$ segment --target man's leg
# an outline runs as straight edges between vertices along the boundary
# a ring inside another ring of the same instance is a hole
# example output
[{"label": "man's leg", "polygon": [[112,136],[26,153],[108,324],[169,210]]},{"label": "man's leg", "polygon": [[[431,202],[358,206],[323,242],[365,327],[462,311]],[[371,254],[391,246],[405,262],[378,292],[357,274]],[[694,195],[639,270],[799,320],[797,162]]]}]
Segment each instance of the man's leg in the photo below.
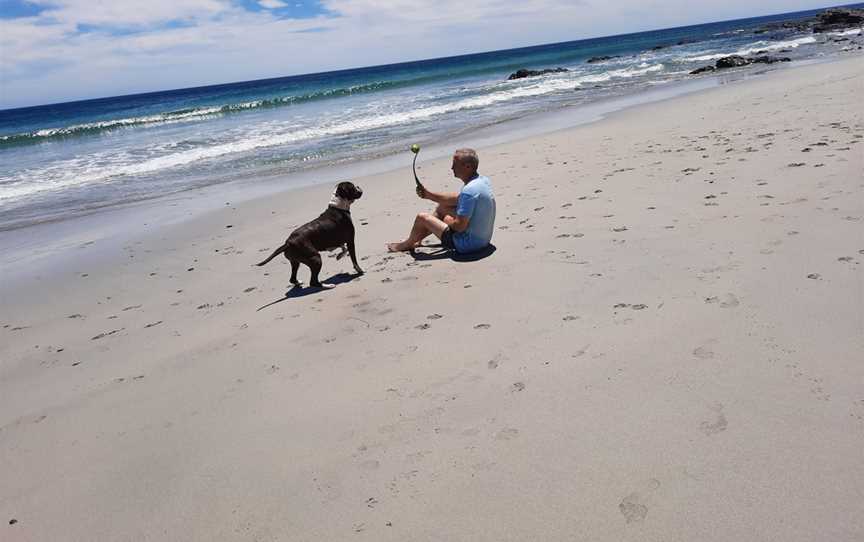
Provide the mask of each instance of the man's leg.
[{"label": "man's leg", "polygon": [[418,246],[428,235],[433,234],[440,239],[447,226],[445,222],[434,215],[429,213],[421,213],[417,215],[411,231],[407,239],[398,243],[391,243],[387,244],[388,251],[392,252],[396,252],[412,250]]}]

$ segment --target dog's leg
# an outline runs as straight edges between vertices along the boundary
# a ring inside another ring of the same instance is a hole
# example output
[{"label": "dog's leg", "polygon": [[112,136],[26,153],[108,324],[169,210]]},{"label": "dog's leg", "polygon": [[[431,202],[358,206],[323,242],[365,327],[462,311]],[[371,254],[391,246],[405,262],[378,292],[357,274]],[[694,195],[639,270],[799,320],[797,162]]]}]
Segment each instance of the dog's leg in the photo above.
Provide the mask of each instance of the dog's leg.
[{"label": "dog's leg", "polygon": [[297,273],[299,269],[300,263],[298,260],[292,259],[290,260],[291,268],[291,272],[290,283],[295,285],[299,285],[300,283],[297,278]]},{"label": "dog's leg", "polygon": [[337,249],[341,251],[336,255],[336,259],[337,261],[344,257],[346,255],[347,251],[347,246],[344,244],[340,247]]},{"label": "dog's leg", "polygon": [[315,287],[323,288],[324,286],[319,279],[319,274],[322,267],[322,261],[320,255],[316,253],[308,258],[305,262],[310,268],[311,274],[310,286]]},{"label": "dog's leg", "polygon": [[356,253],[356,249],[354,239],[347,242],[348,251],[354,268],[358,275],[364,274],[364,271],[360,267],[357,260]]}]

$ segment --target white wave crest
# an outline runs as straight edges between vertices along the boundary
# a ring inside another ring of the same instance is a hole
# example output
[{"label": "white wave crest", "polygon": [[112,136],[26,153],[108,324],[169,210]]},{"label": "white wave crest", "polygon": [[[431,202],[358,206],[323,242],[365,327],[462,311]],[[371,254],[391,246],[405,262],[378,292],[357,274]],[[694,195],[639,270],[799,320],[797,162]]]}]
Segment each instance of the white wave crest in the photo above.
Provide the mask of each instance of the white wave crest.
[{"label": "white wave crest", "polygon": [[811,36],[791,40],[776,42],[759,41],[752,44],[746,48],[733,52],[728,52],[707,54],[698,56],[686,57],[681,58],[679,62],[691,62],[715,60],[724,57],[734,55],[743,56],[752,54],[761,51],[775,51],[785,49],[793,49],[806,44],[816,43],[817,39]]},{"label": "white wave crest", "polygon": [[843,36],[856,35],[860,35],[864,29],[860,28],[856,28],[858,29],[854,29],[842,31],[828,33],[829,35],[834,36]]},{"label": "white wave crest", "polygon": [[617,78],[630,78],[664,70],[664,64],[655,64],[644,67],[619,69],[591,74],[569,72],[551,77],[496,83],[489,94],[462,99],[451,103],[385,113],[370,110],[364,115],[352,118],[337,118],[324,125],[297,129],[278,123],[259,128],[257,133],[247,133],[233,140],[176,152],[170,152],[170,144],[154,151],[163,155],[135,160],[122,153],[110,156],[96,155],[65,161],[50,167],[25,172],[14,179],[0,178],[0,202],[26,197],[37,193],[96,183],[188,165],[202,160],[213,159],[232,154],[246,153],[265,148],[287,145],[305,141],[392,127],[423,121],[453,112],[482,108],[499,103],[571,90],[580,85],[602,82]]}]

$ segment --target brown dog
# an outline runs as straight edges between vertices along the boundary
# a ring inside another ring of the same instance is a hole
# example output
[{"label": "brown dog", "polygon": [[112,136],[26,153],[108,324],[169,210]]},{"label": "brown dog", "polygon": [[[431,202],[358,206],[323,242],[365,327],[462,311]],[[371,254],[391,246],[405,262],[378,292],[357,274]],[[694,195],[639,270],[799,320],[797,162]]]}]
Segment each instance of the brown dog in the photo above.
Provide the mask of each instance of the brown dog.
[{"label": "brown dog", "polygon": [[362,196],[362,190],[350,182],[345,181],[338,184],[327,209],[317,218],[299,227],[293,231],[283,245],[278,248],[266,259],[256,265],[263,266],[281,253],[291,262],[291,273],[290,282],[296,285],[300,284],[297,278],[297,272],[301,263],[307,265],[311,271],[310,285],[314,287],[323,287],[319,280],[319,273],[322,267],[320,252],[344,247],[346,246],[355,270],[359,274],[363,274],[363,270],[358,265],[355,246],[355,231],[350,213],[350,205]]}]

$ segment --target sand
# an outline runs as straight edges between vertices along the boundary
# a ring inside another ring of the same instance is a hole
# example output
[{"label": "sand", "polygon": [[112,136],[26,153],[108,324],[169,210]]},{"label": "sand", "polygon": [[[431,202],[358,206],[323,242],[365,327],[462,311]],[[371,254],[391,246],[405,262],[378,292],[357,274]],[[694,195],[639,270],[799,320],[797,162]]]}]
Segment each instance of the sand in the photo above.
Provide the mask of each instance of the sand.
[{"label": "sand", "polygon": [[[482,172],[491,178],[499,205],[493,253],[475,261],[457,261],[429,247],[412,256],[386,254],[385,243],[405,237],[414,215],[431,207],[414,196],[410,168],[357,180],[366,193],[353,209],[364,276],[352,279],[350,260],[326,258],[322,274],[337,286],[327,292],[288,289],[289,265],[282,259],[254,268],[296,226],[314,217],[326,206],[332,186],[306,188],[224,208],[173,227],[147,228],[116,251],[84,242],[69,266],[34,270],[28,278],[0,288],[0,539],[7,541],[109,540],[366,540],[851,541],[864,539],[864,112],[864,58],[785,69],[665,102],[628,109],[593,124],[479,150]],[[431,189],[459,189],[445,159],[422,161],[421,175]]]}]

